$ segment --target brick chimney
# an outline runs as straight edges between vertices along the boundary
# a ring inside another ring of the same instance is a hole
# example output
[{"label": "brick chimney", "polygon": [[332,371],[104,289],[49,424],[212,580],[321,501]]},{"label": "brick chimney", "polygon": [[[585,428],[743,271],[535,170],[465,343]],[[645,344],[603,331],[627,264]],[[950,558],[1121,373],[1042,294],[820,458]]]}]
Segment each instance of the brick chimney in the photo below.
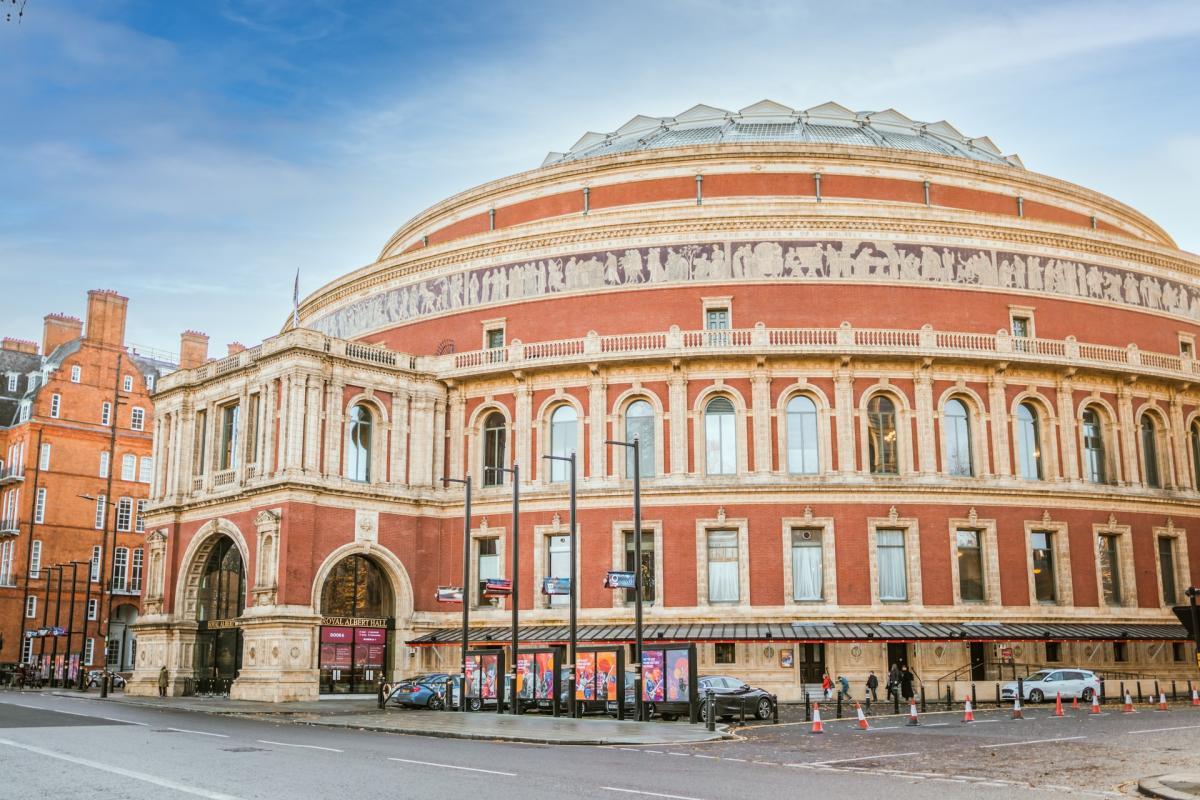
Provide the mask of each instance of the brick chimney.
[{"label": "brick chimney", "polygon": [[63,314],[49,314],[44,317],[42,352],[48,355],[61,345],[82,337],[83,323],[79,318]]},{"label": "brick chimney", "polygon": [[244,351],[248,348],[243,344],[235,341],[228,344],[227,347],[227,355],[234,355]]},{"label": "brick chimney", "polygon": [[0,342],[0,349],[31,354],[38,354],[38,345],[35,341],[22,340],[9,337],[5,337]]},{"label": "brick chimney", "polygon": [[208,360],[208,345],[209,339],[208,335],[198,331],[188,330],[181,333],[180,354],[180,369],[187,369],[193,368],[203,364]]},{"label": "brick chimney", "polygon": [[90,290],[88,294],[88,302],[86,322],[86,338],[92,342],[119,347],[123,346],[126,320],[126,311],[128,299],[111,290]]}]

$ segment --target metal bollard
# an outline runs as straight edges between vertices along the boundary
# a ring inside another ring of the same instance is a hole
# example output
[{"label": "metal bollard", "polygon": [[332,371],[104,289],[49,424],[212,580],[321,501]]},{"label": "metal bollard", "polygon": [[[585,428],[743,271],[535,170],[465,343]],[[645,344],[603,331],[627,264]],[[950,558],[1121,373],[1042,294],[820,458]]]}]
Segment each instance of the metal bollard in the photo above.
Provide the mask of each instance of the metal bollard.
[{"label": "metal bollard", "polygon": [[949,686],[947,686],[946,691],[946,707],[947,711],[952,710],[953,697],[952,694],[952,688]]},{"label": "metal bollard", "polygon": [[994,687],[995,693],[994,697],[996,705],[998,708],[1002,706],[1002,697],[1000,688],[1000,684],[997,682]]},{"label": "metal bollard", "polygon": [[773,724],[779,724],[779,703],[777,694],[772,696],[773,716]]},{"label": "metal bollard", "polygon": [[706,727],[708,731],[715,731],[715,691],[709,688],[706,692]]},{"label": "metal bollard", "polygon": [[811,711],[810,698],[808,692],[804,691],[804,718],[805,722],[811,721]]},{"label": "metal bollard", "polygon": [[383,709],[385,704],[385,700],[384,687],[382,683],[380,683],[377,695],[377,705],[379,709]]},{"label": "metal bollard", "polygon": [[922,684],[920,691],[920,703],[921,713],[926,713],[927,709],[926,700],[926,693]]},{"label": "metal bollard", "polygon": [[842,692],[839,690],[837,693],[836,704],[835,719],[842,719]]},{"label": "metal bollard", "polygon": [[1176,680],[1172,678],[1171,683],[1171,695],[1172,701],[1178,701],[1177,691]]},{"label": "metal bollard", "polygon": [[1023,678],[1018,678],[1017,687],[1017,692],[1016,697],[1023,703],[1025,700],[1024,683]]},{"label": "metal bollard", "polygon": [[899,701],[899,692],[898,688],[895,688],[892,693],[893,703],[894,709],[894,714],[899,714],[900,710]]},{"label": "metal bollard", "polygon": [[971,687],[971,699],[977,708],[979,704],[979,700],[975,684],[976,683],[972,682]]}]

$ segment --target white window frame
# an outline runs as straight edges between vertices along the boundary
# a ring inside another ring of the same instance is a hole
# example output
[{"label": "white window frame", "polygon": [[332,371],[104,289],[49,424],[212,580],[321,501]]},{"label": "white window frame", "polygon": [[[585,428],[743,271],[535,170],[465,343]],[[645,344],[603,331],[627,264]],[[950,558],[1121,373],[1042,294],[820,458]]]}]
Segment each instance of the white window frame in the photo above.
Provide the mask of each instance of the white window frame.
[{"label": "white window frame", "polygon": [[[748,441],[747,408],[741,393],[726,385],[722,379],[718,379],[699,393],[693,406],[692,423],[692,456],[694,467],[694,474],[702,478],[723,483],[748,472]],[[707,458],[707,405],[717,396],[725,397],[732,403],[734,411],[735,467],[733,473],[709,473]]]},{"label": "white window frame", "polygon": [[51,395],[50,416],[52,419],[56,419],[60,418],[61,404],[61,396],[58,392]]},{"label": "white window frame", "polygon": [[137,457],[133,454],[124,454],[121,460],[121,481],[133,482],[137,480]]},{"label": "white window frame", "polygon": [[133,500],[129,497],[119,497],[116,510],[116,527],[119,532],[128,532],[132,531],[133,519]]},{"label": "white window frame", "polygon": [[[948,524],[954,605],[981,606],[999,606],[1001,602],[1001,591],[998,549],[997,524],[995,519],[982,519],[975,517],[949,519]],[[961,595],[961,590],[957,551],[957,533],[961,530],[972,530],[979,534],[982,564],[984,597],[982,601],[964,601]]]},{"label": "white window frame", "polygon": [[95,598],[88,599],[87,612],[87,620],[94,621],[98,619],[99,600]]},{"label": "white window frame", "polygon": [[[648,474],[642,469],[640,476],[643,481],[652,480],[665,474],[664,417],[661,399],[653,392],[647,390],[635,381],[634,387],[622,394],[614,404],[611,419],[611,438],[620,441],[630,441],[627,427],[630,407],[639,401],[647,402],[652,411],[651,419],[654,462],[653,474]],[[624,454],[614,453],[612,463],[612,473],[625,480],[632,480],[632,471],[629,467],[632,462],[632,448],[623,448],[629,452]]]},{"label": "white window frame", "polygon": [[38,467],[39,470],[44,471],[48,471],[50,468],[52,448],[50,443],[43,443],[40,448]]},{"label": "white window frame", "polygon": [[14,557],[14,545],[15,539],[6,539],[0,543],[0,585],[5,586],[14,586],[12,568]]},{"label": "white window frame", "polygon": [[26,596],[25,609],[25,617],[28,619],[36,619],[37,615],[37,606],[38,596],[31,594]]},{"label": "white window frame", "polygon": [[151,456],[141,456],[139,460],[137,481],[143,483],[151,484],[153,476],[153,460]]},{"label": "white window frame", "polygon": [[[728,331],[734,329],[734,318],[733,295],[721,296],[701,297],[702,306],[699,326],[701,330],[723,330]],[[708,316],[710,311],[723,311],[727,314],[727,328],[710,328],[708,326]]]},{"label": "white window frame", "polygon": [[[1030,607],[1049,606],[1060,606],[1069,607],[1074,605],[1073,589],[1070,572],[1071,568],[1070,553],[1067,523],[1051,521],[1047,515],[1042,521],[1025,521],[1025,543],[1027,586]],[[1053,534],[1053,551],[1054,555],[1056,600],[1053,602],[1037,600],[1033,569],[1032,534],[1041,532]]]},{"label": "white window frame", "polygon": [[145,499],[138,499],[135,503],[135,518],[134,531],[141,533],[145,531],[145,514],[148,501]]},{"label": "white window frame", "polygon": [[140,407],[133,407],[131,410],[130,424],[133,431],[144,431],[145,427],[145,410]]},{"label": "white window frame", "polygon": [[100,453],[100,461],[98,475],[102,478],[107,478],[109,474],[110,464],[110,454],[107,450]]},{"label": "white window frame", "polygon": [[133,389],[133,376],[127,374],[123,376],[122,391],[127,392],[131,392]]},{"label": "white window frame", "polygon": [[94,517],[94,528],[98,530],[104,530],[106,526],[107,506],[107,496],[102,494],[96,497],[96,505]]},{"label": "white window frame", "polygon": [[112,404],[107,401],[103,401],[101,409],[101,413],[100,424],[103,426],[112,426]]},{"label": "white window frame", "polygon": [[30,579],[36,579],[40,577],[43,544],[41,539],[34,539],[31,544],[29,575]]},{"label": "white window frame", "polygon": [[[1009,318],[1010,322],[1009,329],[1010,334],[1014,339],[1019,338],[1036,338],[1036,331],[1035,308],[1030,306],[1009,305]],[[1015,319],[1020,318],[1027,322],[1028,328],[1027,336],[1023,337],[1017,337],[1014,332],[1015,326]]]},{"label": "white window frame", "polygon": [[[1137,608],[1136,569],[1134,559],[1132,540],[1132,528],[1128,525],[1114,524],[1093,524],[1093,547],[1096,578],[1097,602],[1099,608]],[[1115,605],[1108,604],[1104,596],[1100,558],[1100,537],[1106,535],[1117,537],[1118,576],[1119,582],[1119,602]],[[1155,544],[1157,549],[1157,538]]]},{"label": "white window frame", "polygon": [[113,550],[112,568],[110,584],[110,589],[113,594],[127,594],[129,561],[129,547],[118,547]]},{"label": "white window frame", "polygon": [[[836,545],[834,519],[830,517],[817,517],[806,515],[802,517],[786,517],[782,519],[783,574],[784,606],[803,606],[806,610],[837,606]],[[822,539],[822,598],[817,600],[795,600],[794,593],[795,585],[792,560],[792,532],[796,529],[811,529],[820,531]]]},{"label": "white window frame", "polygon": [[21,651],[21,663],[26,664],[30,664],[33,659],[33,638],[27,638],[22,642]]},{"label": "white window frame", "polygon": [[130,557],[129,578],[128,589],[131,593],[140,594],[141,590],[144,573],[144,548],[139,547],[133,549]]},{"label": "white window frame", "polygon": [[145,385],[148,392],[153,393],[155,386],[155,374],[145,374]]},{"label": "white window frame", "polygon": [[1185,600],[1184,590],[1191,585],[1189,556],[1187,546],[1188,539],[1186,529],[1175,527],[1172,519],[1166,527],[1153,527],[1152,531],[1154,539],[1156,603],[1163,608],[1167,607],[1163,602],[1162,572],[1158,543],[1159,538],[1169,538],[1174,540],[1175,582],[1177,604]]},{"label": "white window frame", "polygon": [[80,365],[72,365],[70,372],[70,381],[73,383],[80,383],[82,370]]},{"label": "white window frame", "polygon": [[[726,518],[721,512],[716,519],[697,519],[695,523],[697,563],[697,606],[719,608],[748,608],[750,603],[749,545],[748,534],[748,520],[744,518]],[[723,530],[735,530],[738,544],[739,597],[737,601],[710,603],[709,595],[708,533]]]},{"label": "white window frame", "polygon": [[47,487],[38,487],[35,502],[34,522],[37,524],[43,524],[45,520],[46,503],[47,495]]},{"label": "white window frame", "polygon": [[[903,518],[893,514],[883,518],[867,518],[870,580],[872,605],[876,607],[889,607],[909,605],[922,605],[923,599],[922,574],[921,570],[919,524],[917,518]],[[894,600],[882,601],[880,597],[878,553],[878,538],[877,533],[879,529],[890,530],[901,530],[904,534],[907,600]]]},{"label": "white window frame", "polygon": [[[533,545],[534,549],[533,560],[534,570],[533,581],[535,601],[534,608],[561,608],[569,606],[569,596],[558,596],[564,598],[557,604],[552,603],[553,597],[542,593],[543,579],[549,575],[549,540],[553,537],[569,535],[569,526],[565,522],[558,525],[538,525],[534,527]],[[580,574],[580,539],[576,538],[575,576],[577,581]],[[577,538],[581,526],[577,523]]]},{"label": "white window frame", "polygon": [[84,659],[85,665],[91,665],[94,660],[94,637],[88,637],[85,642],[84,655]]},{"label": "white window frame", "polygon": [[7,391],[11,393],[17,391],[19,374],[14,373],[7,373]]},{"label": "white window frame", "polygon": [[100,577],[101,563],[103,556],[103,551],[101,545],[95,545],[92,549],[92,554],[90,563],[89,580],[92,582],[98,582]]},{"label": "white window frame", "polygon": [[[649,532],[655,557],[654,564],[655,598],[651,601],[644,602],[644,606],[659,607],[663,606],[663,597],[665,573],[662,554],[663,538],[662,520],[650,520],[642,519],[642,536],[644,545]],[[612,571],[625,571],[625,534],[632,534],[635,529],[632,519],[627,519],[612,522]],[[612,590],[612,608],[632,607],[634,604],[625,600],[625,590]]]}]

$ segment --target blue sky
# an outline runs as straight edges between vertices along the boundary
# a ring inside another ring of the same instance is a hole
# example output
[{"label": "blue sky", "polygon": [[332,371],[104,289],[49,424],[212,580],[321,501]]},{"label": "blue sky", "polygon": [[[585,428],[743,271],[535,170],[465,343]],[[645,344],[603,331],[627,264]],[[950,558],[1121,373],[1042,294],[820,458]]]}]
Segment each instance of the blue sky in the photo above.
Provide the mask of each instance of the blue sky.
[{"label": "blue sky", "polygon": [[184,327],[208,331],[216,355],[233,339],[252,344],[277,331],[290,312],[293,274],[300,268],[302,294],[373,260],[390,234],[414,213],[464,188],[538,165],[548,151],[566,149],[586,130],[613,131],[636,113],[670,116],[700,102],[736,110],[765,97],[802,109],[832,99],[858,111],[894,108],[916,119],[947,119],[967,135],[989,135],[1004,152],[1018,152],[1029,168],[1105,192],[1155,218],[1188,251],[1200,249],[1200,2],[776,2],[468,2],[386,3],[291,0],[28,0],[21,25],[0,22],[0,274],[9,295],[0,335],[39,339],[43,313],[82,313],[87,288],[115,288],[131,298],[129,341],[174,351]]}]

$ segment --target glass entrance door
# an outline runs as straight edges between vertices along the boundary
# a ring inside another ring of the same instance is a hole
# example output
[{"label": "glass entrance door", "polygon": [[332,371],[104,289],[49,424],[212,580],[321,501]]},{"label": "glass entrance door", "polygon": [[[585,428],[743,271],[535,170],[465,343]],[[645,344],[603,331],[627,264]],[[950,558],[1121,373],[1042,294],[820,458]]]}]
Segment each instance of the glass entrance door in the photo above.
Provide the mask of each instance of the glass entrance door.
[{"label": "glass entrance door", "polygon": [[195,657],[195,689],[197,694],[228,694],[230,686],[240,670],[242,637],[240,629],[234,628],[201,631],[197,635]]},{"label": "glass entrance door", "polygon": [[800,673],[801,682],[805,684],[821,684],[825,669],[825,645],[820,643],[803,643],[797,645],[797,663]]},{"label": "glass entrance door", "polygon": [[345,694],[374,693],[386,670],[389,632],[386,628],[370,627],[322,626],[320,632],[319,668],[320,672],[320,692],[327,694]]}]

